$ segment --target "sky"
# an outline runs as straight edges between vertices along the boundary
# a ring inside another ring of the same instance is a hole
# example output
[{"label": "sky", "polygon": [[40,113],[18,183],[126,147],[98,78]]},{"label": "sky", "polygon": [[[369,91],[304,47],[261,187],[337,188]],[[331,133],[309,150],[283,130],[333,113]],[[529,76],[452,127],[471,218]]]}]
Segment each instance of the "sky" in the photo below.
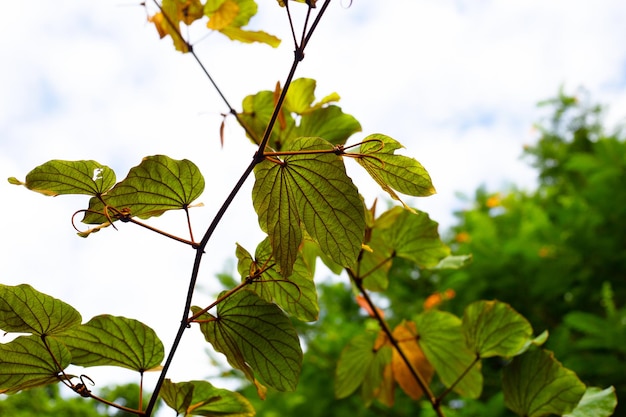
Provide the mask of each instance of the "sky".
[{"label": "sky", "polygon": [[[352,144],[372,133],[384,133],[404,144],[403,154],[416,158],[429,171],[438,194],[432,197],[406,200],[440,223],[442,232],[455,223],[453,212],[468,206],[457,194],[472,195],[481,184],[494,192],[512,186],[531,190],[537,176],[520,157],[524,144],[533,144],[539,137],[532,124],[548,114],[535,103],[555,96],[561,86],[567,94],[586,88],[592,101],[607,104],[607,124],[612,127],[626,118],[626,4],[621,0],[582,1],[545,0],[394,0],[337,0],[333,2],[309,45],[296,76],[317,79],[317,98],[337,91],[343,111],[358,118],[364,130],[349,140]],[[206,177],[206,190],[199,200],[205,206],[192,210],[192,224],[199,237],[251,159],[254,149],[232,119],[227,120],[224,147],[220,146],[219,127],[226,107],[191,56],[176,52],[169,39],[159,40],[156,30],[146,21],[146,10],[133,1],[34,0],[28,3],[4,2],[0,23],[0,178],[23,178],[33,168],[51,159],[93,159],[114,169],[120,179],[145,156],[159,154],[195,162]],[[94,315],[107,313],[139,319],[154,328],[168,347],[178,325],[194,254],[192,249],[128,225],[103,231],[86,239],[77,237],[69,219],[87,204],[86,197],[46,197],[0,181],[1,284],[27,283],[76,307],[86,321]],[[273,1],[263,0],[250,28],[268,31],[284,40],[279,48],[234,43],[217,33],[207,35],[201,24],[189,31],[196,52],[233,107],[240,110],[242,98],[284,81],[294,55],[284,11]],[[215,294],[215,273],[232,269],[236,241],[252,252],[262,237],[251,203],[252,180],[248,181],[215,233],[202,266],[196,304],[207,304]],[[207,345],[197,331],[189,331],[184,337],[179,358],[169,374],[174,380],[205,378],[217,373],[203,351]],[[386,195],[352,164],[347,168],[368,203]],[[172,212],[150,222],[173,233],[186,233],[183,212]],[[131,373],[93,368],[88,373],[99,384],[135,378]],[[293,4],[294,13],[304,10],[303,5]]]}]

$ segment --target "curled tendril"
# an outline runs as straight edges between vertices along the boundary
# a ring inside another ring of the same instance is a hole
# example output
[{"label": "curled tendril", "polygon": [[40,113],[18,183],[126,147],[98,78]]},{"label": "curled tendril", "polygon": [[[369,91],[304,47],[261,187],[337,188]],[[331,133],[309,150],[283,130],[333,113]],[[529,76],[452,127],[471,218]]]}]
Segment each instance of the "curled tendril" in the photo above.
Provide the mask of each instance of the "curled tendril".
[{"label": "curled tendril", "polygon": [[87,387],[85,383],[85,379],[89,382],[91,386],[95,386],[94,382],[90,377],[83,374],[79,377],[81,382],[71,387],[77,393],[83,397],[87,398],[91,397],[91,392]]}]

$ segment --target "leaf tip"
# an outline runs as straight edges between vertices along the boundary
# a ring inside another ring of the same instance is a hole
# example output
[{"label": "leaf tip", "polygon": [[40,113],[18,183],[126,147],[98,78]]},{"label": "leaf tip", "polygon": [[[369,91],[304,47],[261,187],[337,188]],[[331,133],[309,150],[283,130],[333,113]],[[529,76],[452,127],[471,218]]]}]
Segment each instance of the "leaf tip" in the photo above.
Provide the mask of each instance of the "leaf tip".
[{"label": "leaf tip", "polygon": [[10,177],[7,179],[10,184],[17,185],[25,185],[25,183],[21,181],[14,177]]}]

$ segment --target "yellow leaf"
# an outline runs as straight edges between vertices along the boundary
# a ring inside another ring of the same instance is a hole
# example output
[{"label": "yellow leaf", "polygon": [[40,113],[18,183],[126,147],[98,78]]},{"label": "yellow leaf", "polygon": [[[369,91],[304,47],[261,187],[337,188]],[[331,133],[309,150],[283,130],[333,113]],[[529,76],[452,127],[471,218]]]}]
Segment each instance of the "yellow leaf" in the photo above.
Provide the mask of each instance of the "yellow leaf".
[{"label": "yellow leaf", "polygon": [[263,31],[247,31],[236,27],[228,26],[220,30],[221,33],[225,35],[231,39],[246,43],[258,42],[267,44],[273,47],[277,47],[281,42],[278,38]]},{"label": "yellow leaf", "polygon": [[225,0],[218,9],[211,14],[207,26],[210,29],[217,30],[221,30],[231,25],[231,24],[239,13],[240,9],[239,5],[232,0]]},{"label": "yellow leaf", "polygon": [[[403,322],[394,329],[393,334],[394,339],[398,342],[400,348],[408,359],[412,366],[421,376],[423,381],[427,384],[430,383],[435,370],[426,358],[417,341],[418,335],[415,323],[411,322]],[[394,349],[392,359],[392,366],[394,378],[400,386],[412,399],[417,400],[424,394],[422,388],[411,371],[402,358],[398,351]]]}]

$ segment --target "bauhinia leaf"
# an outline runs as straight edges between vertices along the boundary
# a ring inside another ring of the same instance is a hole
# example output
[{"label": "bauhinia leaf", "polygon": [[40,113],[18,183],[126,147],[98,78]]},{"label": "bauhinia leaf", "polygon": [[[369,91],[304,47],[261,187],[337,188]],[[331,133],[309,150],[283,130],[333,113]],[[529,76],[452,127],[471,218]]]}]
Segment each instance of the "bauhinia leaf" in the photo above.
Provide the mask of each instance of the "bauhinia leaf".
[{"label": "bauhinia leaf", "polygon": [[585,385],[581,382],[573,371],[565,368],[554,357],[552,352],[537,348],[532,348],[523,354],[515,357],[511,363],[505,368],[503,376],[503,389],[505,405],[520,416],[529,417],[538,417],[552,414],[561,415],[572,412],[585,393]]},{"label": "bauhinia leaf", "polygon": [[429,174],[419,162],[412,158],[401,155],[396,155],[395,151],[403,147],[399,142],[385,135],[379,134],[372,134],[365,138],[356,152],[358,163],[363,166],[373,179],[394,199],[403,202],[394,191],[413,196],[428,196],[435,193]]},{"label": "bauhinia leaf", "polygon": [[[411,364],[414,370],[419,373],[426,384],[429,384],[434,374],[434,369],[425,356],[418,343],[418,335],[415,323],[405,321],[396,327],[393,331],[393,336],[402,351]],[[415,400],[419,399],[424,393],[422,388],[398,351],[394,348],[392,362],[393,376],[405,393]]]},{"label": "bauhinia leaf", "polygon": [[250,31],[242,29],[257,12],[257,3],[253,0],[207,0],[204,9],[204,13],[209,19],[207,25],[208,29],[217,30],[231,39],[247,43],[254,42],[258,42],[265,43],[273,47],[278,47],[281,41],[278,38],[263,31]]},{"label": "bauhinia leaf", "polygon": [[463,318],[463,330],[469,348],[481,358],[496,356],[510,357],[518,354],[531,339],[532,333],[532,328],[529,322],[509,305],[502,302],[481,300],[468,305],[465,310]]},{"label": "bauhinia leaf", "polygon": [[269,302],[274,302],[296,318],[305,321],[316,321],[319,314],[319,307],[317,299],[317,293],[312,274],[300,254],[294,263],[293,273],[287,278],[283,278],[276,269],[272,260],[270,242],[266,237],[257,247],[254,260],[244,248],[238,245],[237,249],[238,267],[239,272],[244,280],[259,273],[264,272],[247,287]]},{"label": "bauhinia leaf", "polygon": [[87,323],[70,330],[60,338],[70,349],[72,353],[72,364],[88,367],[93,366],[118,366],[141,372],[148,371],[159,366],[164,356],[164,346],[153,330],[139,321],[122,317],[107,315],[101,315],[93,318]]},{"label": "bauhinia leaf", "polygon": [[[253,203],[259,218],[260,227],[269,235],[274,258],[285,278],[291,274],[303,236],[301,230],[302,226],[332,260],[346,267],[354,266],[361,247],[365,229],[364,206],[357,189],[346,173],[342,159],[333,153],[287,155],[280,161],[265,160],[255,167],[256,181],[253,190]],[[289,151],[308,151],[319,150],[328,152],[333,146],[321,138],[300,138],[293,142],[293,148]]]},{"label": "bauhinia leaf", "polygon": [[59,333],[67,329],[80,325],[82,319],[80,314],[74,308],[62,301],[38,291],[26,284],[11,286],[0,284],[0,328],[6,332],[31,333],[38,335],[51,335]]},{"label": "bauhinia leaf", "polygon": [[482,391],[483,379],[480,370],[481,364],[477,357],[469,350],[465,346],[463,335],[461,331],[461,320],[453,314],[437,310],[430,310],[416,317],[416,327],[419,334],[419,344],[428,360],[432,364],[444,385],[448,387],[454,386],[453,390],[463,396],[471,398],[478,398]]},{"label": "bauhinia leaf", "polygon": [[359,334],[353,338],[343,350],[337,364],[335,382],[335,397],[339,399],[347,397],[353,393],[359,386],[363,385],[362,390],[367,403],[375,394],[375,390],[381,385],[385,366],[391,362],[391,348],[387,345],[376,347],[377,336],[377,332],[367,332]]},{"label": "bauhinia leaf", "polygon": [[[331,93],[315,103],[315,96],[316,80],[308,78],[299,78],[292,82],[286,95],[284,103],[278,116],[278,123],[275,123],[267,146],[276,151],[282,151],[291,148],[290,142],[300,137],[320,137],[333,144],[338,145],[343,145],[351,135],[361,130],[361,125],[353,116],[343,113],[341,108],[331,103],[338,101],[341,97],[336,93]],[[242,112],[238,114],[238,119],[245,125],[248,136],[254,142],[259,144],[273,113],[279,96],[282,90],[278,84],[276,91],[262,91],[254,95],[247,96],[243,101]]]},{"label": "bauhinia leaf", "polygon": [[[263,382],[281,391],[291,391],[295,389],[301,369],[302,359],[302,352],[297,334],[290,320],[279,307],[260,298],[256,293],[246,290],[240,290],[218,304],[216,318],[207,313],[199,318],[200,328],[206,339],[218,351],[224,354],[232,367],[242,370],[249,380],[256,383],[255,374],[259,376]],[[200,308],[194,307],[192,311],[197,312]],[[263,389],[257,385],[260,395]]]},{"label": "bauhinia leaf", "polygon": [[582,398],[574,410],[570,414],[566,414],[562,417],[607,417],[612,416],[617,404],[617,397],[615,392],[615,388],[612,386],[603,390],[601,388],[593,387],[588,387],[585,392]]},{"label": "bauhinia leaf", "polygon": [[170,379],[166,379],[159,394],[166,404],[177,411],[177,415],[188,416],[233,417],[251,417],[255,415],[255,411],[247,399],[238,393],[215,387],[207,381],[196,380],[187,382],[173,383]]},{"label": "bauhinia leaf", "polygon": [[20,336],[8,343],[0,343],[0,393],[14,393],[21,390],[54,383],[59,381],[58,376],[61,370],[70,365],[71,355],[69,350],[61,343],[51,338],[45,338],[48,347],[47,349],[41,336],[33,335],[29,336]]},{"label": "bauhinia leaf", "polygon": [[110,219],[117,220],[122,214],[133,217],[147,218],[160,215],[166,211],[177,209],[185,209],[203,193],[205,183],[204,178],[195,164],[188,160],[175,160],[163,155],[157,155],[144,158],[140,164],[130,170],[126,178],[120,182],[102,197],[107,207],[97,198],[91,198],[89,206],[89,210],[82,221],[88,224],[100,224],[107,223]]},{"label": "bauhinia leaf", "polygon": [[83,194],[95,196],[105,193],[116,183],[115,172],[108,167],[91,160],[77,161],[52,160],[35,168],[27,174],[25,182],[21,182],[13,177],[9,178],[10,183],[24,186],[29,189],[46,195],[53,196],[64,194]]},{"label": "bauhinia leaf", "polygon": [[397,206],[381,214],[375,221],[370,234],[370,239],[367,243],[372,251],[364,251],[361,260],[360,269],[362,276],[365,276],[364,284],[366,288],[375,291],[381,291],[387,288],[388,280],[387,273],[394,257],[400,257],[413,262],[422,268],[434,268],[445,258],[450,255],[450,249],[442,241],[438,232],[438,224],[429,218],[428,214],[420,211],[403,209],[402,207]]}]

